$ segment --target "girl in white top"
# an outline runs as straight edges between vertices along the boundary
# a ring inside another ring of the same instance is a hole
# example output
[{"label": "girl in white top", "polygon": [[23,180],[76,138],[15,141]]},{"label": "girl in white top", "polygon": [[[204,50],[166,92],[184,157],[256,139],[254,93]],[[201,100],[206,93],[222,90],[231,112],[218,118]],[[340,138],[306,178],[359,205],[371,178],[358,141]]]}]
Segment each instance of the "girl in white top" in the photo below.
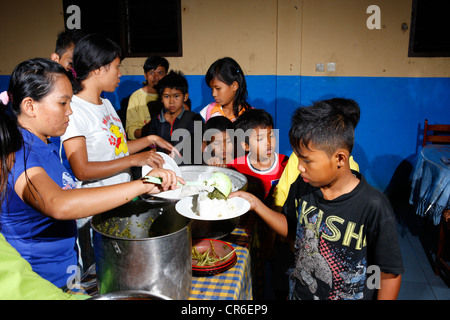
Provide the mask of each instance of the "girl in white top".
[{"label": "girl in white top", "polygon": [[91,34],[82,38],[77,44],[74,50],[72,73],[74,94],[71,104],[73,113],[70,117],[70,122],[65,134],[61,137],[70,165],[76,177],[81,183],[81,187],[87,187],[111,185],[132,180],[129,167],[149,165],[154,168],[161,168],[164,162],[163,158],[153,151],[138,152],[152,145],[157,145],[171,152],[177,152],[173,146],[158,136],[148,136],[137,140],[127,141],[125,130],[119,117],[109,100],[101,98],[102,92],[114,92],[120,81],[121,48],[114,42],[98,34]]}]

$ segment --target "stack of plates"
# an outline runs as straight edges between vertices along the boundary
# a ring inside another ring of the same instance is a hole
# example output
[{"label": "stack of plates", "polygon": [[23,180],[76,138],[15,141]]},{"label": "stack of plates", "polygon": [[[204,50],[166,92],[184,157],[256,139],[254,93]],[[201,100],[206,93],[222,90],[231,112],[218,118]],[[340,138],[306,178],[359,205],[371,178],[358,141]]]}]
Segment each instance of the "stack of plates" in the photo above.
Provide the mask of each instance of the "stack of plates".
[{"label": "stack of plates", "polygon": [[[236,252],[234,252],[228,256],[227,259],[216,262],[214,265],[208,265],[198,266],[198,261],[192,258],[192,267],[193,275],[200,276],[205,276],[214,275],[225,271],[231,268],[235,265],[237,261],[237,257]],[[222,257],[226,256],[235,249],[229,244],[223,241],[214,239],[201,239],[193,241],[193,247],[195,246],[196,250],[201,254],[211,248],[211,243],[214,247],[214,250],[218,257]]]},{"label": "stack of plates", "polygon": [[[170,170],[174,171],[178,177],[182,177],[181,172],[178,166],[174,160],[168,155],[162,152],[157,152],[164,160],[164,162],[163,169]],[[181,188],[177,188],[177,189],[165,191],[155,195],[159,197],[167,199],[179,199],[180,194],[181,192]],[[142,167],[142,177],[143,177],[149,173],[153,168],[147,165],[146,165]]]}]

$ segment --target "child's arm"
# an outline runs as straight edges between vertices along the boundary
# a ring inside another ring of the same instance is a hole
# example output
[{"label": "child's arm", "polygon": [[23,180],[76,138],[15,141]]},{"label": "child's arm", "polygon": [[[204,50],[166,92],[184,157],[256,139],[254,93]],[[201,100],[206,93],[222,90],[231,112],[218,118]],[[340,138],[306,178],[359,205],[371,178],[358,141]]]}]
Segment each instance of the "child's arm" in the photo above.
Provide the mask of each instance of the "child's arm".
[{"label": "child's arm", "polygon": [[164,159],[154,151],[149,151],[141,152],[112,160],[98,161],[89,161],[86,144],[86,139],[83,137],[75,137],[64,141],[64,146],[66,153],[68,159],[73,172],[78,180],[85,181],[95,179],[102,179],[118,173],[133,166],[141,166],[148,165],[154,168],[162,168],[164,163]]},{"label": "child's arm", "polygon": [[381,272],[380,278],[380,288],[378,291],[377,299],[380,300],[396,300],[400,289],[401,279],[401,275],[396,275],[388,273]]},{"label": "child's arm", "polygon": [[240,197],[245,199],[250,202],[250,209],[256,212],[267,224],[270,227],[276,232],[282,236],[287,238],[288,232],[288,226],[286,217],[281,213],[275,211],[264,205],[264,203],[255,196],[247,192],[239,191],[230,194],[228,198],[236,197]]},{"label": "child's arm", "polygon": [[136,140],[131,140],[127,142],[128,147],[129,149],[129,153],[130,155],[139,152],[145,148],[146,148],[153,145],[160,147],[168,151],[173,152],[177,155],[181,157],[181,156],[178,150],[171,144],[162,138],[156,135],[150,135],[138,139]]}]

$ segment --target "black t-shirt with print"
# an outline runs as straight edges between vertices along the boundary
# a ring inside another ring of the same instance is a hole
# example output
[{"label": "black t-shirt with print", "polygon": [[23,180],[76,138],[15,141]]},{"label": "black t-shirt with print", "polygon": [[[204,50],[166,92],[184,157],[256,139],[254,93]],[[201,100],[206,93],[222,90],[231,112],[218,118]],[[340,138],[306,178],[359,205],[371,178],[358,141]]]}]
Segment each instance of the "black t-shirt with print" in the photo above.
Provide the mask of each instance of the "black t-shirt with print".
[{"label": "black t-shirt with print", "polygon": [[391,205],[387,199],[380,191],[369,185],[363,176],[357,172],[353,172],[360,182],[354,190],[331,201],[324,199],[321,190],[304,182],[300,176],[291,186],[283,211],[287,218],[290,236],[295,237],[295,267],[290,276],[290,299],[374,299],[375,288],[379,288],[379,272],[398,274],[403,273],[403,265],[397,237],[396,222]]},{"label": "black t-shirt with print", "polygon": [[[164,116],[164,112],[161,112],[158,116],[153,118],[142,130],[141,136],[156,135],[162,138],[176,147],[181,154],[182,158],[177,157],[174,159],[178,165],[188,165],[201,163],[201,160],[198,160],[196,154],[201,154],[202,150],[203,120],[200,114],[194,112],[189,110],[184,110],[180,116],[176,118],[173,123],[172,123],[160,118]],[[158,146],[155,150],[162,152],[166,152],[166,150]],[[178,129],[186,129],[175,134],[173,133]]]}]

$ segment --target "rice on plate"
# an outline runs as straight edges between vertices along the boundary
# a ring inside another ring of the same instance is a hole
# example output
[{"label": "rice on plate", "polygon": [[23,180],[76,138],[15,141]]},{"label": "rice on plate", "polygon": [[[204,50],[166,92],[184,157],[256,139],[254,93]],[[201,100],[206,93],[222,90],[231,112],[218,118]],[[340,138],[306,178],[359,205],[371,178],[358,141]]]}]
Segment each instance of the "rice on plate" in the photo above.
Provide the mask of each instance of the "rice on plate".
[{"label": "rice on plate", "polygon": [[197,199],[196,212],[200,217],[207,217],[212,218],[216,217],[221,218],[225,218],[231,215],[236,212],[237,208],[235,202],[222,199],[210,199],[207,193],[200,193]]}]

